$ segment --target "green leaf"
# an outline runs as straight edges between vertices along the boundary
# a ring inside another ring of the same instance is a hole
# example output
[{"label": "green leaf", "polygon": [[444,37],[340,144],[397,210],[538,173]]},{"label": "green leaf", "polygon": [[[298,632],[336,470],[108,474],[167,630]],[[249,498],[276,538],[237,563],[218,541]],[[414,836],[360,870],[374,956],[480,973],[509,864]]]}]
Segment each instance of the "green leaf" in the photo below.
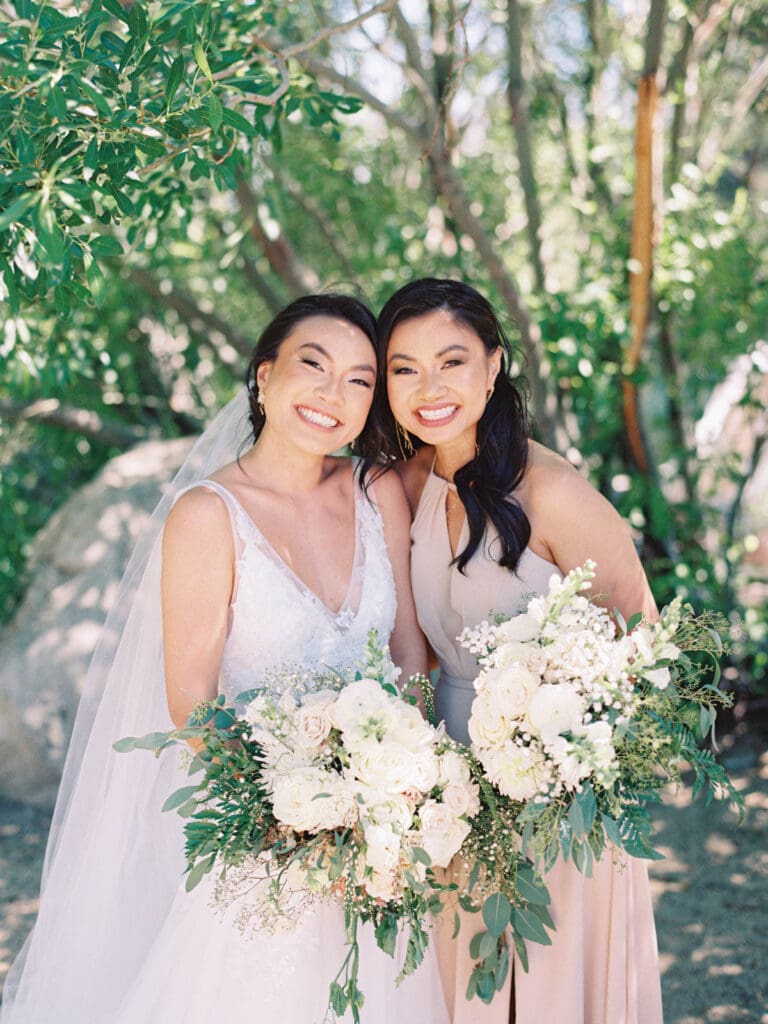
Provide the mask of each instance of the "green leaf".
[{"label": "green leaf", "polygon": [[497,892],[486,899],[483,905],[482,912],[483,920],[490,934],[497,938],[501,936],[509,923],[512,909],[511,903],[504,894]]},{"label": "green leaf", "polygon": [[208,113],[207,111],[208,122],[213,131],[217,131],[221,125],[223,120],[223,106],[218,96],[212,92],[208,98]]},{"label": "green leaf", "polygon": [[568,813],[568,821],[573,832],[574,837],[579,838],[583,837],[585,833],[585,823],[581,805],[577,799],[573,797]]},{"label": "green leaf", "polygon": [[0,229],[5,229],[13,223],[21,222],[22,216],[39,198],[36,193],[29,193],[14,201],[0,216]]},{"label": "green leaf", "polygon": [[89,240],[89,244],[92,251],[95,255],[102,256],[119,256],[123,254],[123,249],[122,245],[114,236],[108,235],[97,235]]},{"label": "green leaf", "polygon": [[153,732],[140,737],[126,737],[119,740],[113,744],[113,748],[119,752],[123,752],[138,749],[144,749],[155,750],[165,742],[168,738],[168,733],[164,732]]},{"label": "green leaf", "polygon": [[238,112],[228,107],[223,107],[223,122],[250,137],[255,135],[256,131],[252,123],[246,118]]},{"label": "green leaf", "polygon": [[396,943],[398,928],[396,917],[390,914],[385,914],[375,930],[375,936],[379,948],[392,958],[395,954]]},{"label": "green leaf", "polygon": [[509,949],[507,945],[504,945],[499,955],[498,961],[494,973],[494,982],[496,991],[502,991],[509,971],[510,961]]},{"label": "green leaf", "polygon": [[193,53],[195,61],[203,74],[212,85],[213,79],[210,67],[204,49],[198,40],[193,47]]},{"label": "green leaf", "polygon": [[212,868],[217,855],[213,853],[201,860],[197,862],[189,873],[186,880],[185,886],[185,890],[189,892],[196,887],[202,879]]},{"label": "green leaf", "polygon": [[427,852],[422,848],[414,846],[412,850],[414,860],[428,866],[432,864],[431,858]]},{"label": "green leaf", "polygon": [[629,620],[627,624],[627,631],[630,632],[636,628],[643,620],[643,615],[640,611],[632,615]]},{"label": "green leaf", "polygon": [[532,867],[527,864],[518,869],[515,879],[515,885],[521,897],[528,902],[538,905],[544,905],[550,903],[550,896],[547,888],[543,881],[537,878]]},{"label": "green leaf", "polygon": [[467,913],[472,913],[472,914],[480,912],[480,907],[475,904],[470,897],[461,894],[458,898],[459,906]]},{"label": "green leaf", "polygon": [[182,56],[177,56],[171,64],[166,84],[165,91],[165,100],[166,108],[169,108],[174,98],[184,76],[185,64],[184,60]]},{"label": "green leaf", "polygon": [[199,787],[195,785],[183,787],[174,792],[165,802],[162,807],[162,812],[173,810],[179,807],[198,791]]},{"label": "green leaf", "polygon": [[552,941],[537,913],[533,910],[522,908],[516,908],[512,910],[511,921],[514,930],[521,938],[537,942],[544,945],[551,945]]},{"label": "green leaf", "polygon": [[577,794],[576,799],[582,811],[584,835],[588,835],[593,827],[597,811],[597,804],[595,794],[592,787],[589,783],[585,783],[582,788],[581,792]]}]

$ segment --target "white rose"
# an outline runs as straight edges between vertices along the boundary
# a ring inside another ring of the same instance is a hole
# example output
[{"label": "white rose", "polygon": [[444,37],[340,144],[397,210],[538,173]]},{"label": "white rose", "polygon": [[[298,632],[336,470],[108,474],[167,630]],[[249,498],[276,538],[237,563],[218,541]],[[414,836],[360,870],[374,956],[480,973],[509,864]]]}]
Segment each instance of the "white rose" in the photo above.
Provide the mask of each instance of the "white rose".
[{"label": "white rose", "polygon": [[413,806],[404,798],[386,798],[378,802],[372,802],[366,805],[366,816],[374,823],[379,825],[390,824],[400,831],[406,831],[411,827],[413,816]]},{"label": "white rose", "polygon": [[374,824],[367,826],[364,833],[366,845],[365,856],[365,864],[376,872],[387,874],[394,870],[398,862],[400,854],[400,838],[389,824],[378,825]]},{"label": "white rose", "polygon": [[415,755],[410,751],[397,744],[385,743],[368,743],[353,751],[351,755],[349,768],[360,781],[387,794],[400,794],[411,785],[414,775],[414,767]]},{"label": "white rose", "polygon": [[471,775],[469,766],[465,758],[453,750],[448,750],[441,755],[439,760],[440,768],[440,782],[443,784],[464,784],[470,781]]},{"label": "white rose", "polygon": [[403,701],[395,700],[393,704],[393,721],[387,733],[387,739],[414,751],[418,751],[432,746],[436,735],[435,729],[426,722],[418,708]]},{"label": "white rose", "polygon": [[497,628],[497,636],[504,642],[518,642],[523,643],[535,639],[540,631],[539,621],[530,613],[522,613],[500,624]]},{"label": "white rose", "polygon": [[431,858],[432,866],[446,868],[459,850],[470,830],[470,826],[464,821],[454,817],[449,808],[429,800],[420,810],[420,817],[422,825],[420,844]]},{"label": "white rose", "polygon": [[525,663],[529,655],[529,651],[537,649],[534,645],[526,643],[514,641],[508,641],[503,643],[493,651],[488,660],[491,667],[500,668],[504,667],[517,663]]},{"label": "white rose", "polygon": [[326,708],[319,704],[314,705],[305,705],[299,708],[294,717],[294,731],[299,744],[306,747],[319,747],[328,736],[332,727],[330,717]]},{"label": "white rose", "polygon": [[542,684],[533,696],[528,709],[528,717],[532,727],[541,737],[544,743],[552,742],[559,734],[572,731],[581,725],[586,706],[583,698],[573,685],[563,684]]},{"label": "white rose", "polygon": [[511,732],[511,726],[507,719],[503,716],[488,690],[484,688],[474,699],[467,728],[472,743],[481,748],[491,748],[500,746],[509,736]]},{"label": "white rose", "polygon": [[504,717],[508,719],[514,719],[523,716],[527,710],[533,695],[540,684],[539,678],[527,669],[518,665],[503,669],[499,669],[489,673],[485,688],[491,695],[494,703]]},{"label": "white rose", "polygon": [[479,812],[479,787],[473,783],[465,783],[455,784],[451,783],[446,786],[441,795],[442,802],[449,808],[454,816],[458,817],[466,815],[471,817]]},{"label": "white rose", "polygon": [[411,785],[418,789],[421,793],[428,793],[438,784],[440,775],[438,758],[433,750],[423,750],[413,754],[412,766]]}]

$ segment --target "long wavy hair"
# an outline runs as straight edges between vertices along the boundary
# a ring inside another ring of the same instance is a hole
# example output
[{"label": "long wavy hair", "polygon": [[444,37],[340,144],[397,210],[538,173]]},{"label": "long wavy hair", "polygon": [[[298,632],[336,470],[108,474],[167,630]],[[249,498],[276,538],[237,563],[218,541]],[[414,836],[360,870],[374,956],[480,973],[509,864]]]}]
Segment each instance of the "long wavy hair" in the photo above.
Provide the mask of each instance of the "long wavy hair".
[{"label": "long wavy hair", "polygon": [[[341,293],[330,292],[303,296],[293,301],[277,313],[260,335],[246,373],[245,380],[249,402],[249,417],[255,442],[263,429],[265,417],[258,403],[258,391],[257,372],[261,364],[275,360],[283,343],[302,321],[315,316],[333,317],[345,320],[361,330],[370,341],[374,352],[378,352],[376,319],[373,313],[358,299]],[[369,415],[382,415],[383,407],[380,399]],[[380,426],[371,424],[369,430],[378,436],[381,431]]]},{"label": "long wavy hair", "polygon": [[[389,341],[395,328],[407,321],[439,311],[446,311],[458,323],[474,332],[490,354],[501,348],[501,366],[492,394],[477,425],[477,455],[454,474],[457,491],[466,511],[469,533],[468,545],[453,559],[462,573],[484,538],[489,520],[498,532],[501,543],[500,565],[514,572],[530,538],[530,522],[513,495],[526,472],[528,456],[529,425],[525,381],[519,377],[513,382],[510,376],[513,348],[492,306],[476,289],[462,282],[448,279],[425,278],[414,281],[395,292],[382,309],[378,319],[379,347],[379,380],[382,390],[386,385],[386,360]],[[359,441],[364,476],[378,461],[388,466],[406,457],[397,436],[397,424],[387,404],[371,421]],[[424,443],[409,435],[415,449]]]}]

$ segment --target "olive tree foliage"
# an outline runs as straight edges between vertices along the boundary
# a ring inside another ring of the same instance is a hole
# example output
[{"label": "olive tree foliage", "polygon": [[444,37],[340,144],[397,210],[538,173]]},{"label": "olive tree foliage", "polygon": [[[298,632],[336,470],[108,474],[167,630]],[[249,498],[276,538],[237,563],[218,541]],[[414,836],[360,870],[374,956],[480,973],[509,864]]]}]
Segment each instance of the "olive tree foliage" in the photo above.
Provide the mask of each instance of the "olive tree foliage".
[{"label": "olive tree foliage", "polygon": [[[260,325],[290,297],[322,286],[359,287],[375,306],[415,274],[461,275],[488,294],[508,320],[530,388],[538,436],[577,463],[632,522],[659,600],[683,591],[698,607],[722,607],[734,620],[734,680],[766,675],[765,550],[768,523],[754,494],[765,456],[768,166],[765,133],[768,77],[762,4],[755,0],[675,0],[616,4],[607,0],[401,0],[384,4],[295,0],[291,4],[100,4],[8,4],[0,105],[6,175],[0,220],[8,308],[0,383],[1,446],[15,476],[11,496],[27,508],[63,494],[74,472],[88,473],[112,451],[140,436],[194,431],[234,386]],[[647,196],[639,188],[641,163],[651,171],[648,296],[640,328],[629,294],[639,272],[634,239]],[[637,115],[650,86],[654,103],[650,160]]]}]

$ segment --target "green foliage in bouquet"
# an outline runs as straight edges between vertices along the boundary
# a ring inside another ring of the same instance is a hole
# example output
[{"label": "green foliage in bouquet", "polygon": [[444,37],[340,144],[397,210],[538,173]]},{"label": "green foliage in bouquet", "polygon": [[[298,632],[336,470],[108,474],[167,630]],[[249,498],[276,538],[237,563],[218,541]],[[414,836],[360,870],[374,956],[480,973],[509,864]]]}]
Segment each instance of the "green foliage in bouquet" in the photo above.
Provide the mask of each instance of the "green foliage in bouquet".
[{"label": "green foliage in bouquet", "polygon": [[461,640],[482,661],[469,726],[474,750],[495,793],[519,803],[519,813],[510,812],[511,827],[520,835],[523,854],[547,869],[561,856],[587,875],[609,846],[636,857],[658,859],[649,809],[668,782],[679,782],[684,764],[690,764],[695,774],[694,797],[700,792],[729,801],[741,814],[742,802],[724,770],[701,741],[713,734],[717,709],[732,701],[719,687],[723,621],[715,614],[697,615],[678,598],[662,609],[658,622],[646,623],[638,614],[625,623],[617,611],[613,616],[582,594],[594,577],[595,564],[588,562],[561,581],[553,577],[548,594],[532,599],[518,617],[500,617],[465,631]]}]

